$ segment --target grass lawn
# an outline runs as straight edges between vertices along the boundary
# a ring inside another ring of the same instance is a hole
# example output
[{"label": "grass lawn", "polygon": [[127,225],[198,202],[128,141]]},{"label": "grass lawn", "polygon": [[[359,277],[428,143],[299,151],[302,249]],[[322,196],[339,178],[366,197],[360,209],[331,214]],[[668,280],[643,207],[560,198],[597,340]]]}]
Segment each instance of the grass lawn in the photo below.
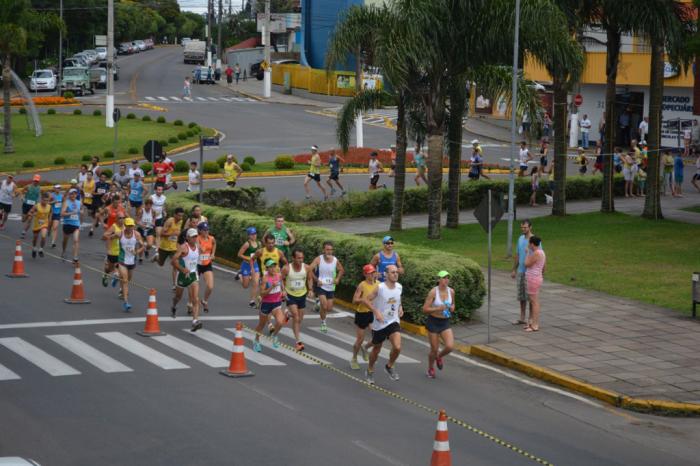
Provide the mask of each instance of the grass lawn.
[{"label": "grass lawn", "polygon": [[[619,213],[613,214],[590,213],[570,216],[563,218],[548,217],[534,219],[533,231],[542,238],[548,261],[545,277],[552,281],[633,299],[689,313],[691,306],[691,272],[700,271],[700,248],[698,244],[699,226],[670,221],[656,222]],[[425,228],[412,229],[401,232],[391,233],[398,241],[467,255],[486,268],[487,262],[487,236],[478,224],[460,226],[458,230],[442,229],[443,240],[428,241]],[[494,230],[493,249],[493,264],[496,269],[511,270],[512,261],[505,259],[507,221],[501,221]],[[520,233],[517,224],[514,234],[516,240]],[[375,236],[383,237],[384,233]]]},{"label": "grass lawn", "polygon": [[[24,161],[29,160],[34,162],[35,168],[46,167],[58,167],[54,163],[55,157],[64,157],[67,165],[82,164],[82,156],[87,154],[99,156],[104,162],[103,152],[113,150],[114,129],[105,127],[105,116],[92,116],[91,111],[89,115],[60,114],[50,115],[42,113],[40,117],[44,131],[42,136],[38,138],[28,128],[25,115],[13,113],[12,119],[15,153],[0,155],[0,171],[11,171],[20,170]],[[187,126],[174,126],[171,121],[167,123],[145,122],[137,119],[131,120],[122,117],[118,125],[117,159],[134,156],[127,153],[128,149],[133,147],[138,149],[138,155],[142,154],[142,147],[148,139],[166,140],[188,130]],[[169,145],[165,150],[171,150],[175,147],[197,141],[197,135]],[[208,134],[213,134],[213,131],[204,129]]]},{"label": "grass lawn", "polygon": [[684,210],[689,212],[700,213],[700,205],[696,205],[698,206],[693,206],[682,209],[680,210]]}]

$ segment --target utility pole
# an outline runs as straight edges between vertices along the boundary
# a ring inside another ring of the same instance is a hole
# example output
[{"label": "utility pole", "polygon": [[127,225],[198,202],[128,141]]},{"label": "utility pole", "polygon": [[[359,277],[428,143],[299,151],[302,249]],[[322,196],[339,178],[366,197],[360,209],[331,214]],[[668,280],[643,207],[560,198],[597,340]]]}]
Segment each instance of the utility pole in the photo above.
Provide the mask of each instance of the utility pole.
[{"label": "utility pole", "polygon": [[[58,81],[57,89],[59,96],[61,92],[60,87],[62,76],[62,71],[63,65],[62,67],[63,53],[63,43],[62,26],[59,30],[59,48]],[[59,13],[62,24],[63,21],[63,0],[60,0]]]},{"label": "utility pole", "polygon": [[516,125],[517,93],[518,69],[519,45],[520,2],[520,0],[516,0],[514,41],[513,64],[512,89],[511,122],[511,148],[510,167],[508,197],[508,220],[507,243],[507,257],[512,257],[512,242],[513,234],[514,212],[515,154],[517,149],[516,142]]},{"label": "utility pole", "polygon": [[271,19],[270,6],[270,0],[265,0],[265,22],[263,28],[264,54],[264,58],[266,65],[264,72],[264,98],[271,98],[271,67],[270,63],[271,59],[270,44],[270,23]]},{"label": "utility pole", "polygon": [[114,55],[114,0],[108,0],[108,15],[107,38],[107,90],[105,114],[106,118],[106,126],[110,128],[114,126],[113,116],[114,106],[114,81],[113,77]]},{"label": "utility pole", "polygon": [[207,29],[206,45],[207,51],[207,66],[211,66],[212,62],[212,58],[211,49],[212,41],[211,37],[212,29],[212,20],[213,0],[208,0]]},{"label": "utility pole", "polygon": [[217,27],[218,31],[217,44],[217,65],[219,65],[221,59],[223,55],[221,51],[222,49],[222,17],[223,1],[219,0],[218,11],[218,22]]}]

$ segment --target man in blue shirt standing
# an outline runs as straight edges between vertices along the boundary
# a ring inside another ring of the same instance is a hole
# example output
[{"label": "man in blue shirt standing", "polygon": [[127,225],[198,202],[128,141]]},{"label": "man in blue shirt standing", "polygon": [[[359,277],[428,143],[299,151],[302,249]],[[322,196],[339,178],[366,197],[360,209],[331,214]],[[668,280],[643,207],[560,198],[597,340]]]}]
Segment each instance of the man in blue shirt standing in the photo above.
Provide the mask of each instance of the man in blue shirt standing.
[{"label": "man in blue shirt standing", "polygon": [[674,160],[674,176],[675,192],[674,197],[683,197],[682,190],[683,179],[684,171],[684,164],[680,150],[675,153]]},{"label": "man in blue shirt standing", "polygon": [[[515,325],[527,325],[526,312],[528,300],[527,281],[525,274],[526,270],[525,264],[525,260],[528,254],[528,246],[529,240],[533,235],[532,230],[532,225],[530,219],[524,219],[520,225],[522,235],[518,238],[517,245],[517,250],[514,259],[513,267],[510,276],[516,280],[517,292],[517,297],[520,304],[520,318],[516,321],[512,323]],[[532,314],[532,307],[530,311]]]}]

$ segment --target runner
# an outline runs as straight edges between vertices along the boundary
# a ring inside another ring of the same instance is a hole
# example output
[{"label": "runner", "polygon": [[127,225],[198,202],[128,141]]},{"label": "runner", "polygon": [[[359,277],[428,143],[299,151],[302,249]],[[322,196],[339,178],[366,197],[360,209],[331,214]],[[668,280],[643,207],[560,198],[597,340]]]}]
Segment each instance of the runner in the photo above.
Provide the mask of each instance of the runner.
[{"label": "runner", "polygon": [[471,159],[473,165],[476,165],[476,176],[477,181],[481,176],[485,179],[492,179],[484,172],[484,157],[483,150],[478,139],[471,140],[472,146],[472,155]]},{"label": "runner", "polygon": [[329,168],[330,172],[329,177],[326,182],[330,188],[330,192],[331,196],[335,194],[336,190],[333,186],[333,181],[341,191],[341,196],[346,194],[346,192],[339,180],[340,170],[340,164],[345,162],[343,158],[337,155],[335,151],[331,151],[329,161]]},{"label": "runner", "polygon": [[139,262],[142,262],[144,256],[148,258],[150,250],[154,250],[155,230],[154,224],[155,218],[155,213],[153,207],[153,202],[151,198],[146,198],[144,205],[140,212],[140,215],[136,217],[137,230],[145,242],[146,246],[139,256]]},{"label": "runner", "polygon": [[242,173],[242,168],[235,162],[233,154],[227,154],[223,169],[224,171],[224,179],[227,185],[232,188],[236,186],[237,179]]},{"label": "runner", "polygon": [[258,294],[258,289],[260,278],[260,270],[256,257],[256,253],[260,247],[257,238],[257,229],[254,227],[248,227],[246,231],[248,236],[247,241],[241,247],[238,252],[238,256],[241,260],[240,272],[236,276],[236,280],[240,277],[243,288],[246,289],[252,283],[249,306],[254,308],[256,304],[256,298]]},{"label": "runner", "polygon": [[102,172],[102,170],[100,166],[99,165],[99,157],[97,156],[93,156],[91,160],[91,164],[88,168],[89,171],[92,171],[95,178],[99,178]]},{"label": "runner", "polygon": [[129,186],[130,178],[127,172],[127,168],[125,164],[120,164],[118,173],[113,175],[112,179],[112,183],[117,185],[120,191],[124,192],[128,190]]},{"label": "runner", "polygon": [[[167,219],[164,224],[160,233],[160,241],[158,250],[153,260],[157,260],[159,265],[162,267],[167,259],[178,252],[178,238],[182,230],[184,215],[184,209],[177,207],[174,212],[174,216]],[[177,268],[173,266],[172,275],[172,285],[174,290],[176,288],[177,276]],[[189,230],[187,230],[185,240],[188,241]],[[196,263],[193,271],[196,271]],[[194,233],[198,230],[193,229]]]},{"label": "runner", "polygon": [[63,237],[61,258],[65,259],[65,253],[69,237],[73,239],[73,261],[78,263],[79,253],[79,237],[81,222],[81,201],[77,199],[78,193],[77,189],[73,188],[68,191],[68,198],[63,204],[61,208],[60,214],[63,226]]},{"label": "runner", "polygon": [[529,161],[533,159],[527,147],[527,142],[522,140],[520,144],[519,155],[519,171],[518,176],[521,177],[525,176],[525,172],[527,171]]},{"label": "runner", "polygon": [[202,324],[199,318],[199,285],[197,271],[197,267],[200,252],[197,243],[198,232],[194,229],[188,229],[186,232],[186,242],[178,247],[171,261],[173,269],[177,276],[177,285],[175,289],[171,311],[172,317],[176,318],[176,307],[182,296],[184,290],[188,289],[188,309],[191,309],[192,317],[192,322],[191,333],[202,328]]},{"label": "runner", "polygon": [[82,188],[83,183],[86,181],[87,177],[87,173],[89,172],[88,168],[86,164],[81,164],[80,167],[79,172],[77,176],[78,185]]},{"label": "runner", "polygon": [[142,181],[145,179],[145,174],[143,170],[138,164],[138,160],[136,159],[132,159],[131,163],[131,167],[129,167],[128,171],[128,175],[130,179],[134,179],[134,178],[137,173],[139,174]]},{"label": "runner", "polygon": [[25,224],[20,238],[24,238],[31,222],[31,217],[30,213],[35,205],[39,202],[41,194],[39,183],[41,179],[40,175],[35,174],[32,179],[32,183],[23,190],[24,197],[22,207],[22,222]]},{"label": "runner", "polygon": [[143,181],[139,172],[134,172],[134,178],[129,181],[128,188],[129,193],[128,198],[130,207],[134,209],[134,217],[138,218],[143,204],[144,197],[148,195],[148,190]]},{"label": "runner", "polygon": [[326,316],[333,307],[334,292],[336,287],[344,275],[344,269],[341,263],[333,254],[334,247],[332,241],[325,241],[323,244],[323,254],[315,258],[310,266],[311,270],[315,272],[312,276],[316,285],[314,292],[320,301],[319,307],[321,322],[320,330],[325,333],[327,332]]},{"label": "runner", "polygon": [[[430,345],[429,358],[427,377],[434,379],[435,373],[434,364],[436,363],[439,370],[443,370],[443,358],[452,351],[454,344],[454,338],[452,330],[450,327],[450,318],[455,310],[455,296],[454,289],[449,287],[450,274],[445,270],[438,272],[438,285],[430,290],[423,306],[423,312],[428,315],[426,322],[426,326]],[[442,351],[439,351],[440,339],[442,339],[444,347]]]},{"label": "runner", "polygon": [[175,170],[175,163],[168,157],[167,152],[163,151],[162,160],[165,165],[166,165],[165,178],[166,189],[171,188],[177,190],[178,188],[177,183],[172,180],[172,175]]},{"label": "runner", "polygon": [[[361,351],[363,360],[368,361],[368,356],[367,349],[364,341],[367,333],[367,329],[373,321],[373,315],[371,309],[371,303],[368,298],[376,292],[379,283],[376,279],[376,270],[373,265],[368,264],[363,267],[363,272],[365,279],[359,283],[353,296],[353,303],[357,306],[355,310],[354,322],[356,327],[356,339],[353,345],[353,353],[350,365],[353,370],[359,370],[360,367],[357,361],[358,352]],[[367,343],[371,344],[371,341]]]},{"label": "runner", "polygon": [[187,192],[191,192],[196,188],[198,189],[201,182],[201,175],[197,167],[197,162],[193,160],[190,164],[190,168],[188,174],[188,184],[186,190]]},{"label": "runner", "polygon": [[398,281],[398,270],[396,266],[390,264],[387,268],[386,282],[380,283],[376,291],[369,295],[367,300],[372,302],[370,308],[375,316],[371,325],[372,331],[372,351],[369,357],[368,367],[366,371],[366,381],[370,384],[374,384],[374,368],[384,341],[388,339],[392,347],[388,363],[385,366],[385,370],[391,379],[395,381],[399,380],[399,376],[394,367],[396,361],[400,353],[401,349],[400,319],[403,315],[403,308],[401,302],[402,286]]},{"label": "runner", "polygon": [[7,219],[11,211],[14,198],[16,195],[16,184],[14,181],[14,175],[8,174],[5,180],[0,183],[0,230],[4,228]]},{"label": "runner", "polygon": [[273,348],[279,348],[279,342],[278,333],[285,321],[285,317],[282,311],[282,306],[285,293],[284,282],[279,271],[279,263],[271,258],[265,261],[264,265],[266,271],[262,279],[261,300],[261,305],[259,315],[259,322],[255,329],[255,339],[253,347],[254,351],[258,352],[262,352],[262,346],[259,340],[262,331],[268,323],[271,315],[275,318],[275,325],[271,335],[273,339]]},{"label": "runner", "polygon": [[300,333],[301,326],[303,319],[307,295],[313,299],[313,280],[311,276],[310,269],[304,262],[304,252],[300,249],[294,249],[292,253],[292,262],[284,266],[282,270],[282,278],[284,282],[287,295],[287,309],[293,320],[293,330],[296,343],[295,347],[297,351],[303,351],[305,348],[301,340]]},{"label": "runner", "polygon": [[[40,202],[32,207],[30,214],[30,218],[32,218],[32,229],[33,233],[32,252],[32,258],[36,258],[37,251],[40,257],[44,258],[44,248],[48,234],[48,230],[50,226],[50,219],[52,207],[49,202],[50,200],[50,193],[46,192],[41,195]],[[37,249],[37,242],[40,235],[41,239],[40,247]]]},{"label": "runner", "polygon": [[205,288],[204,297],[201,301],[204,313],[209,313],[208,301],[213,291],[214,287],[213,261],[215,257],[216,249],[216,242],[215,237],[209,234],[209,226],[206,221],[201,223],[197,226],[198,236],[197,240],[200,253],[197,268],[198,275],[204,278]]},{"label": "runner", "polygon": [[120,194],[117,192],[110,192],[106,197],[105,205],[102,210],[100,217],[104,219],[105,229],[110,228],[116,221],[118,216],[122,216],[126,217],[126,211],[123,207]]},{"label": "runner", "polygon": [[144,246],[143,240],[141,236],[135,229],[135,222],[133,218],[124,218],[124,228],[118,240],[119,247],[118,266],[118,271],[121,281],[121,294],[123,301],[123,308],[125,312],[129,312],[133,306],[129,302],[129,283],[132,279],[133,275],[133,271],[136,265],[136,258],[143,252]]},{"label": "runner", "polygon": [[91,207],[94,211],[94,221],[89,232],[89,236],[92,236],[94,232],[94,228],[98,226],[102,221],[101,215],[105,200],[110,188],[110,184],[108,183],[106,174],[101,173],[98,180],[95,184],[95,194],[94,194]]},{"label": "runner", "polygon": [[198,205],[194,205],[191,210],[190,215],[190,219],[194,224],[193,228],[197,228],[198,225],[202,223],[208,223],[208,220],[206,216],[202,215],[201,207]]},{"label": "runner", "polygon": [[390,171],[388,175],[388,177],[395,177],[396,163],[396,146],[397,145],[393,144],[390,147]]},{"label": "runner", "polygon": [[264,236],[271,234],[275,239],[275,246],[282,251],[286,258],[289,256],[289,249],[295,242],[295,237],[292,231],[284,225],[285,220],[283,215],[277,215],[275,218],[275,222],[274,226],[266,231]]},{"label": "runner", "polygon": [[[57,236],[61,218],[60,214],[63,202],[64,195],[61,191],[61,185],[57,184],[52,189],[50,202],[52,206],[51,223],[51,247],[52,249],[56,247]],[[0,190],[0,196],[2,196],[1,189]]]},{"label": "runner", "polygon": [[[96,186],[96,182],[93,174],[91,171],[87,171],[85,180],[80,187],[82,191],[83,195],[83,204],[85,211],[91,219],[93,219],[95,215],[94,205],[94,201]],[[92,225],[92,220],[90,222],[91,226],[91,229],[88,234],[89,236],[93,236]]]},{"label": "runner", "polygon": [[311,147],[312,154],[311,156],[309,170],[307,176],[305,177],[303,185],[306,193],[305,197],[308,201],[312,197],[309,185],[310,181],[314,180],[324,196],[324,200],[328,199],[327,193],[321,183],[320,170],[321,164],[322,164],[320,156],[318,153],[318,147],[315,145]]},{"label": "runner", "polygon": [[425,157],[421,151],[421,147],[420,144],[416,144],[414,155],[414,163],[416,167],[416,176],[413,178],[417,186],[420,186],[420,180],[422,180],[427,186],[428,182],[426,175],[426,169],[427,167]]},{"label": "runner", "polygon": [[119,281],[120,276],[117,270],[119,260],[120,246],[120,238],[125,226],[126,215],[123,212],[117,216],[114,223],[110,226],[106,228],[102,238],[106,243],[106,256],[104,266],[104,272],[102,278],[102,285],[107,288],[110,275],[112,276],[111,285],[114,289]]},{"label": "runner", "polygon": [[[368,169],[370,180],[369,190],[376,190],[378,186],[380,175],[383,171],[383,167],[382,163],[378,159],[378,153],[374,150],[370,155],[370,159],[368,165]],[[387,185],[383,185],[385,189]]]},{"label": "runner", "polygon": [[263,248],[257,251],[254,256],[255,259],[259,259],[261,266],[261,273],[264,274],[266,270],[266,265],[268,259],[272,259],[276,264],[280,265],[280,263],[286,265],[288,262],[282,251],[275,246],[275,238],[270,234],[268,233],[263,236]]},{"label": "runner", "polygon": [[174,171],[174,166],[168,158],[164,154],[153,163],[152,173],[154,174],[156,179],[155,183],[155,187],[162,187],[164,191],[171,187],[177,190],[177,184],[175,183],[170,184],[171,173]]},{"label": "runner", "polygon": [[383,249],[373,256],[370,262],[377,270],[378,274],[378,279],[380,282],[384,282],[386,278],[386,270],[389,265],[394,265],[398,268],[399,274],[404,274],[404,269],[399,254],[394,251],[394,238],[388,235],[382,238],[382,243]]},{"label": "runner", "polygon": [[155,236],[155,241],[156,253],[153,260],[157,260],[157,251],[160,246],[160,237],[167,213],[166,206],[166,196],[163,194],[164,188],[161,184],[160,186],[155,186],[155,193],[150,196],[152,202],[154,214]]}]

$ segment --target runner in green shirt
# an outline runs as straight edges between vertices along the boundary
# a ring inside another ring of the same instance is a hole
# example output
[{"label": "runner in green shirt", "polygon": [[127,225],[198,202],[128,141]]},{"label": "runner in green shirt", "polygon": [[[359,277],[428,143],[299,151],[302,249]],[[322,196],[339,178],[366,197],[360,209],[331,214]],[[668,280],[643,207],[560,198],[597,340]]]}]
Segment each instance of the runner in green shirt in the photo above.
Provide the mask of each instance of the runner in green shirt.
[{"label": "runner in green shirt", "polygon": [[32,179],[32,183],[27,186],[24,190],[24,197],[22,207],[22,222],[25,224],[20,238],[24,238],[31,224],[31,217],[30,213],[34,205],[38,204],[41,193],[40,185],[41,175],[35,174]]},{"label": "runner in green shirt", "polygon": [[290,246],[294,244],[295,238],[292,231],[284,225],[284,218],[281,214],[275,217],[275,225],[267,230],[263,236],[270,234],[275,238],[275,246],[282,251],[286,258],[288,256]]}]

